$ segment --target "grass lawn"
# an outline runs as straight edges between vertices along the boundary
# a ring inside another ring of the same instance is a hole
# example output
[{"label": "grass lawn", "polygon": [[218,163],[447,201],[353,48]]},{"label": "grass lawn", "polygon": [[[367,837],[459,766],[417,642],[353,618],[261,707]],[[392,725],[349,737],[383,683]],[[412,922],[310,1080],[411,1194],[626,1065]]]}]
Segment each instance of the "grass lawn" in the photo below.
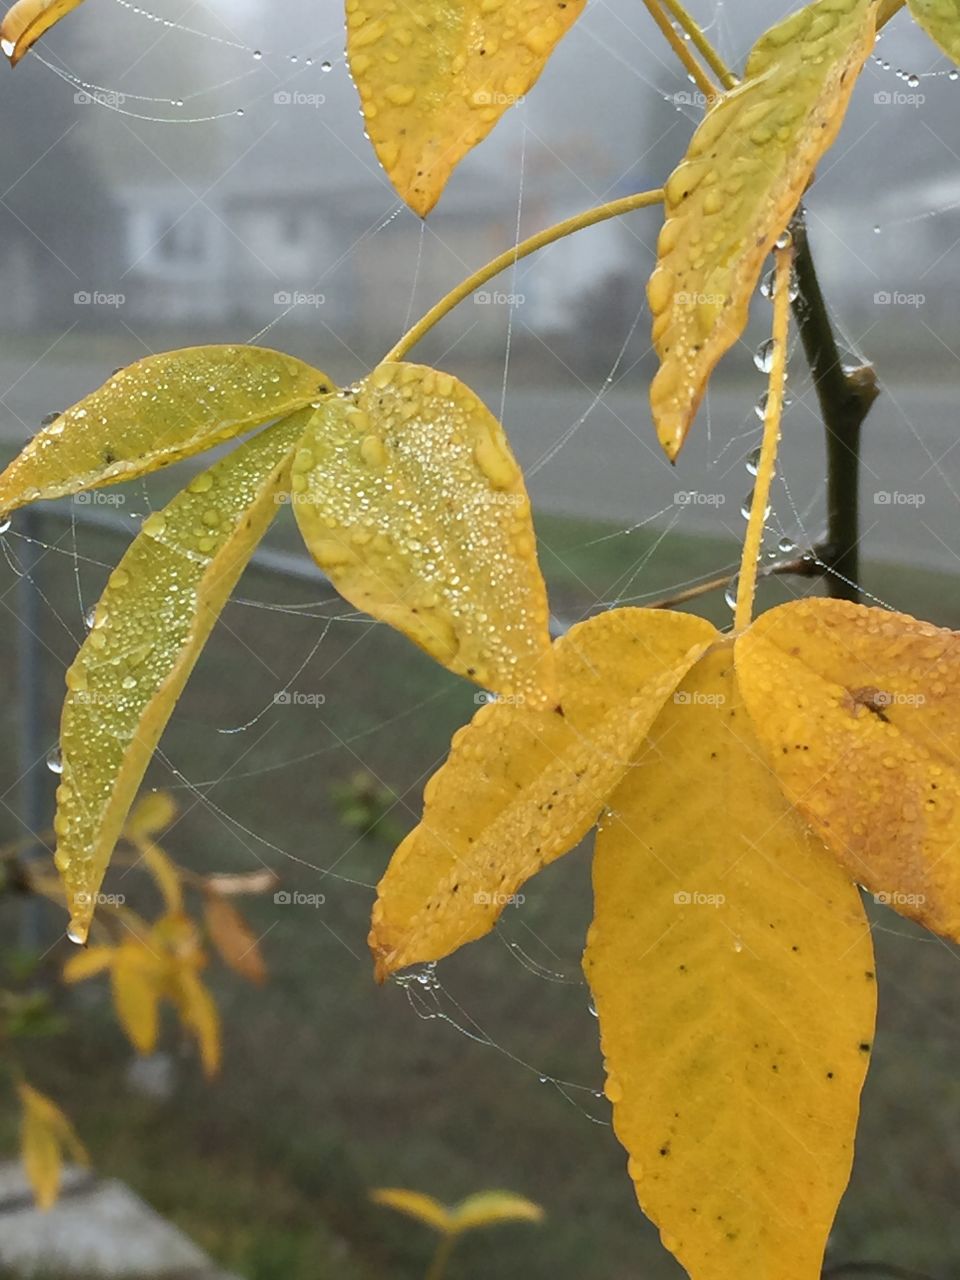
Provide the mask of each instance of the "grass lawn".
[{"label": "grass lawn", "polygon": [[[180,1082],[172,1100],[157,1103],[131,1093],[123,1083],[130,1054],[112,1018],[103,982],[87,984],[71,997],[72,1033],[31,1047],[25,1058],[32,1081],[56,1096],[72,1114],[102,1173],[121,1176],[227,1266],[252,1280],[411,1280],[424,1273],[431,1242],[425,1231],[367,1203],[372,1186],[405,1185],[451,1199],[485,1187],[503,1186],[539,1200],[550,1215],[545,1227],[511,1226],[464,1243],[450,1270],[451,1280],[662,1280],[682,1275],[638,1211],[603,1099],[596,1029],[578,964],[591,901],[586,849],[558,862],[528,888],[524,908],[507,912],[501,930],[439,966],[440,992],[374,986],[364,941],[372,891],[391,849],[380,837],[357,838],[339,819],[332,789],[365,769],[395,795],[392,818],[403,831],[416,822],[423,780],[443,756],[450,732],[474,710],[474,691],[441,671],[386,628],[370,625],[313,585],[251,571],[208,647],[164,740],[148,781],[175,789],[186,815],[168,840],[174,857],[195,869],[246,870],[267,862],[290,888],[326,895],[321,907],[248,904],[272,973],[260,991],[218,970],[211,975],[226,1025],[226,1062],[221,1081],[207,1087],[171,1031]],[[875,910],[882,1021],[865,1106],[856,1174],[834,1234],[834,1258],[879,1258],[945,1276],[955,1270],[960,1152],[956,955],[879,908]],[[736,557],[734,545],[675,534],[658,544],[648,528],[626,536],[608,527],[545,517],[538,522],[543,563],[557,614],[571,620],[621,596],[639,604],[690,580],[726,570]],[[73,555],[50,554],[43,565],[46,721],[53,738],[63,675],[81,631]],[[960,628],[957,582],[929,572],[867,565],[865,586],[897,607]],[[120,547],[110,534],[82,532],[80,590],[90,603]],[[9,698],[1,708],[0,763],[8,781],[15,779],[16,709]],[[293,676],[293,688],[325,695],[323,705],[274,706],[273,695]],[[730,612],[717,593],[690,607],[724,623]],[[0,663],[13,670],[14,628],[0,631]],[[790,598],[798,583],[767,583],[768,601]],[[15,1145],[15,1115],[1,1119],[8,1151]],[[128,877],[121,889],[135,900],[151,891]],[[44,540],[57,542],[64,527],[50,522]],[[2,836],[18,833],[7,810]],[[2,910],[9,931],[15,923],[9,903]]]}]

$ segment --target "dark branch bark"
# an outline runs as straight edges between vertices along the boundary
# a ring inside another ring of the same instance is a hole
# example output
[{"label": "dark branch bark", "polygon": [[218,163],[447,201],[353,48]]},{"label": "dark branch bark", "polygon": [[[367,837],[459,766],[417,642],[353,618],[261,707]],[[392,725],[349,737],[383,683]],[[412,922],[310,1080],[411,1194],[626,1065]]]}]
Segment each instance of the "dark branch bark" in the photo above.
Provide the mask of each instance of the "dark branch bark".
[{"label": "dark branch bark", "polygon": [[826,576],[831,596],[858,602],[860,520],[859,516],[861,440],[862,425],[879,391],[875,372],[871,364],[849,369],[844,366],[810,250],[803,209],[799,210],[792,224],[795,247],[795,274],[798,290],[794,311],[815,388],[826,433],[827,461],[827,541],[819,555],[830,571]]}]

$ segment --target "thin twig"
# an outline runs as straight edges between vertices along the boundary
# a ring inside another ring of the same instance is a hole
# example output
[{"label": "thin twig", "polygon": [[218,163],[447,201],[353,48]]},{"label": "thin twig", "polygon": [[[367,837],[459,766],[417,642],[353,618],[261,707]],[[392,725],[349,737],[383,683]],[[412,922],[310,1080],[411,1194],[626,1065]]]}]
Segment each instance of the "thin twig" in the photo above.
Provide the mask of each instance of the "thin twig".
[{"label": "thin twig", "polygon": [[693,56],[686,42],[677,32],[672,22],[661,6],[661,0],[644,0],[647,10],[682,64],[709,102],[718,95],[718,87],[711,79]]}]

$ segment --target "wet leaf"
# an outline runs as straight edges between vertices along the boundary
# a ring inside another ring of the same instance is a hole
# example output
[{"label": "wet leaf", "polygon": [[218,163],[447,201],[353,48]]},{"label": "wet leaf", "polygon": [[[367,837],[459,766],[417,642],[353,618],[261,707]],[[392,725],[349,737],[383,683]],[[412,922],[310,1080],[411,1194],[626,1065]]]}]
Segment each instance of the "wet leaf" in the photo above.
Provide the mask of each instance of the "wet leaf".
[{"label": "wet leaf", "polygon": [[399,1188],[384,1188],[371,1192],[371,1199],[376,1203],[393,1209],[423,1223],[442,1235],[449,1235],[451,1228],[451,1215],[447,1207],[433,1197],[426,1194]]},{"label": "wet leaf", "polygon": [[910,12],[915,20],[946,55],[956,62],[960,62],[960,0],[908,0]]},{"label": "wet leaf", "polygon": [[24,1167],[38,1207],[47,1211],[55,1204],[59,1194],[64,1154],[85,1167],[89,1162],[87,1154],[66,1115],[52,1100],[24,1082],[17,1084],[22,1110],[21,1133],[21,1150]]},{"label": "wet leaf", "polygon": [[854,878],[895,909],[960,942],[960,635],[902,615],[834,600],[809,599],[763,614],[737,642],[736,662],[746,704],[772,768],[789,799]]},{"label": "wet leaf", "polygon": [[586,0],[410,0],[400,7],[388,0],[352,0],[347,4],[348,58],[359,91],[367,129],[379,158],[399,194],[414,211],[424,217],[435,205],[455,167],[491,130],[506,110],[524,96],[538,79],[555,46],[584,9]]},{"label": "wet leaf", "polygon": [[291,498],[305,543],[340,593],[357,607],[396,627],[442,664],[488,688],[543,706],[555,697],[545,589],[537,562],[530,506],[521,473],[500,425],[468,388],[450,376],[419,365],[390,363],[379,366],[359,387],[324,402],[310,422],[294,461]]},{"label": "wet leaf", "polygon": [[83,0],[17,0],[6,13],[0,26],[0,51],[9,58],[11,65],[15,66],[31,47],[47,31],[81,4]]},{"label": "wet leaf", "polygon": [[712,106],[693,137],[686,158],[665,184],[665,223],[659,238],[658,265],[648,285],[654,343],[662,364],[650,387],[651,404],[659,439],[671,460],[679,454],[715,365],[742,334],[763,262],[786,226],[819,161],[839,132],[857,76],[874,43],[878,0],[817,0],[769,29],[749,55],[743,82]]},{"label": "wet leaf", "polygon": [[67,676],[67,693],[61,725],[62,772],[55,825],[58,841],[56,858],[67,892],[72,938],[84,941],[109,859],[156,745],[190,673],[226,601],[252,553],[274,517],[287,490],[291,452],[310,414],[307,410],[262,433],[198,476],[161,512],[152,514],[112,575],[96,610],[94,625]]},{"label": "wet leaf", "polygon": [[449,759],[425,787],[423,820],[396,851],[378,890],[370,936],[379,978],[413,963],[438,960],[463,944],[486,934],[523,883],[540,869],[575,846],[595,822],[610,794],[626,773],[653,720],[690,665],[718,634],[710,624],[690,615],[625,608],[605,613],[577,626],[555,644],[562,710],[532,710],[504,701],[483,706],[471,724],[454,736]]},{"label": "wet leaf", "polygon": [[695,1280],[740,1280],[747,1276],[818,1280],[828,1231],[850,1172],[859,1098],[873,1036],[875,992],[870,934],[856,890],[829,854],[795,817],[764,763],[736,688],[731,648],[726,645],[701,659],[655,723],[647,746],[610,801],[612,813],[598,835],[594,873],[596,906],[584,963],[598,1013],[616,1134],[630,1155],[629,1168],[643,1209],[661,1229],[663,1242]]},{"label": "wet leaf", "polygon": [[266,967],[259,945],[259,939],[243,916],[230,902],[214,893],[210,893],[205,896],[204,919],[210,938],[223,961],[233,970],[252,983],[262,985],[266,979]]},{"label": "wet leaf", "polygon": [[261,424],[311,404],[333,389],[326,375],[290,356],[247,346],[210,346],[180,350],[147,358],[118,371],[102,387],[73,406],[40,431],[0,476],[0,513],[40,499],[48,499],[132,479],[202,451]]}]

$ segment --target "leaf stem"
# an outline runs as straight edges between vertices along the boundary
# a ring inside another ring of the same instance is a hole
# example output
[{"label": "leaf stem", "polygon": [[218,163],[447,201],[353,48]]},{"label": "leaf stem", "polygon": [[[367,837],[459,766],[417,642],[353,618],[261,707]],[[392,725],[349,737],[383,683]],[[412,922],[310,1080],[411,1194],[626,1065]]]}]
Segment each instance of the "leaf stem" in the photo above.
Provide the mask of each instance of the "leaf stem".
[{"label": "leaf stem", "polygon": [[425,1280],[442,1280],[457,1237],[454,1231],[441,1238],[427,1273]]},{"label": "leaf stem", "polygon": [[703,29],[679,0],[664,0],[666,7],[684,30],[725,89],[732,89],[739,83],[738,78],[726,64],[706,35]]},{"label": "leaf stem", "polygon": [[773,328],[773,347],[761,450],[739,574],[735,616],[735,632],[745,631],[752,621],[762,542],[779,443],[786,377],[787,347],[790,310],[790,291],[793,260],[793,239],[791,235],[789,240],[776,250]]},{"label": "leaf stem", "polygon": [[713,100],[719,89],[692,55],[686,43],[677,32],[669,17],[664,11],[660,0],[644,0],[647,10],[682,64],[698,87],[708,100]]},{"label": "leaf stem", "polygon": [[384,362],[402,360],[410,350],[458,304],[477,289],[519,261],[529,256],[541,248],[585,228],[639,209],[662,203],[663,189],[655,189],[625,197],[585,211],[539,232],[499,255],[459,284],[428,311],[397,343],[384,358]]},{"label": "leaf stem", "polygon": [[859,484],[862,424],[879,392],[875,371],[869,364],[848,370],[844,366],[812,256],[802,207],[791,223],[796,251],[795,270],[798,289],[794,310],[826,430],[827,462],[827,544],[823,551],[829,594],[834,598],[859,601]]}]

